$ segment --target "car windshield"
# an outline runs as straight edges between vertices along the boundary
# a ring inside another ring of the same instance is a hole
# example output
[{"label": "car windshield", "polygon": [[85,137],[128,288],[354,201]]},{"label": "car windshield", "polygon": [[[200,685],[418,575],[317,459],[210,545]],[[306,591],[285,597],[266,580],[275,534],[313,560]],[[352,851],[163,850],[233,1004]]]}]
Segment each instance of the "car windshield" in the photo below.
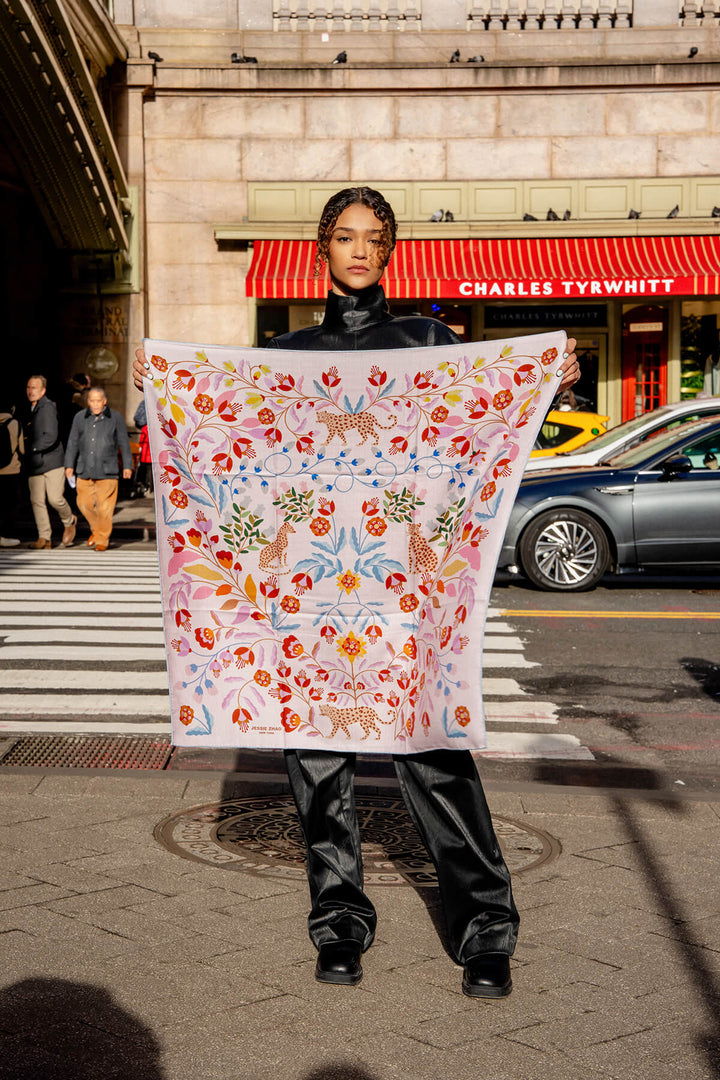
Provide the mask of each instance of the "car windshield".
[{"label": "car windshield", "polygon": [[[641,434],[644,430],[649,432],[655,427],[661,427],[666,419],[675,430],[680,426],[699,418],[700,410],[695,414],[690,413],[686,415],[672,416],[678,406],[672,405],[666,405],[655,410],[650,414],[646,413],[618,425],[614,427],[573,451],[561,452],[560,456],[564,453],[570,453],[574,456],[579,455],[607,451],[607,457],[603,460],[608,460],[613,453],[613,449],[619,440],[624,440],[636,433]],[[716,406],[720,414],[720,400]],[[706,415],[705,409],[701,415]]]},{"label": "car windshield", "polygon": [[[662,453],[665,449],[677,443],[679,433],[678,428],[664,430],[653,435],[643,442],[624,451],[608,459],[603,463],[614,468],[631,468],[640,464],[646,459]],[[690,439],[698,432],[709,426],[713,422],[707,419],[696,420],[682,426],[682,436]]]},{"label": "car windshield", "polygon": [[[593,439],[592,441],[572,452],[574,454],[581,454],[606,448],[611,449],[618,439],[631,434],[647,425],[648,421],[648,414],[643,414],[614,427]],[[664,414],[671,412],[670,408],[656,410],[655,419],[660,420]]]}]

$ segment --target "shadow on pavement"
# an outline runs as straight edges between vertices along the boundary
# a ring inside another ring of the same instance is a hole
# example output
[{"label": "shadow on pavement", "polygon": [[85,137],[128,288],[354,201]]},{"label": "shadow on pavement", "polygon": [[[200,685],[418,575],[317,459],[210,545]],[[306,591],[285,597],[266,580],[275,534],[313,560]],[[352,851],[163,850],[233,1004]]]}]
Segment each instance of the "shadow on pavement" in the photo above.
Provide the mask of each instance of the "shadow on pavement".
[{"label": "shadow on pavement", "polygon": [[[688,909],[676,883],[672,881],[653,845],[649,832],[634,809],[634,804],[645,797],[678,816],[688,812],[688,805],[670,790],[668,779],[660,770],[642,769],[642,782],[637,782],[638,792],[630,798],[619,793],[606,792],[622,823],[628,839],[634,846],[642,872],[656,900],[660,912],[675,931],[670,937],[680,962],[688,973],[699,1004],[698,1021],[705,1012],[707,1028],[696,1036],[696,1044],[709,1070],[706,1076],[720,1078],[720,980],[705,959],[703,946],[692,930],[693,911]],[[535,770],[535,779],[548,784],[548,772],[557,783],[554,772],[541,763]],[[685,897],[692,891],[692,866],[685,868]]]},{"label": "shadow on pavement", "polygon": [[[614,795],[612,801],[624,825],[628,837],[633,843],[644,874],[655,895],[662,914],[676,930],[671,938],[680,961],[688,971],[699,1003],[698,1018],[705,1012],[707,1030],[698,1033],[696,1044],[710,1070],[708,1076],[720,1077],[720,981],[705,959],[703,946],[693,933],[691,924],[692,912],[685,909],[677,891],[653,849],[649,836],[634,812],[629,799]],[[692,869],[688,866],[688,877],[692,876]]]},{"label": "shadow on pavement", "polygon": [[682,668],[695,679],[703,693],[715,701],[720,700],[720,665],[700,658],[692,657],[686,657],[679,660]]},{"label": "shadow on pavement", "polygon": [[302,1077],[301,1080],[379,1080],[376,1073],[367,1072],[364,1068],[358,1068],[339,1059],[337,1062],[331,1062],[316,1069]]},{"label": "shadow on pavement", "polygon": [[31,978],[0,988],[0,1079],[6,1080],[97,1080],[167,1080],[160,1064],[161,1046],[153,1032],[135,1016],[117,1004],[107,990],[93,984],[46,978]]}]

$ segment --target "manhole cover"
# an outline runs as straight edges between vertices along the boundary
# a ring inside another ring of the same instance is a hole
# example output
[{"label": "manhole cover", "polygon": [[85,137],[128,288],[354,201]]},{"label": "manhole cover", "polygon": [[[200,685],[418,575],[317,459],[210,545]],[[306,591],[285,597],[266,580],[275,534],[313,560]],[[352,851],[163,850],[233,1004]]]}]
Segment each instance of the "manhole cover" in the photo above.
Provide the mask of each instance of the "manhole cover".
[{"label": "manhole cover", "polygon": [[[222,868],[289,880],[305,880],[304,846],[292,796],[249,797],[187,809],[172,815],[159,824],[155,831],[156,839],[173,853]],[[368,884],[430,886],[438,884],[435,871],[401,799],[357,794],[356,800],[362,836],[365,879]],[[546,833],[503,817],[493,817],[493,822],[509,869],[516,874],[557,856],[560,850],[559,842]]]},{"label": "manhole cover", "polygon": [[68,768],[146,769],[163,770],[172,751],[168,740],[157,740],[137,737],[95,736],[33,736],[20,738],[1,759],[0,767]]}]

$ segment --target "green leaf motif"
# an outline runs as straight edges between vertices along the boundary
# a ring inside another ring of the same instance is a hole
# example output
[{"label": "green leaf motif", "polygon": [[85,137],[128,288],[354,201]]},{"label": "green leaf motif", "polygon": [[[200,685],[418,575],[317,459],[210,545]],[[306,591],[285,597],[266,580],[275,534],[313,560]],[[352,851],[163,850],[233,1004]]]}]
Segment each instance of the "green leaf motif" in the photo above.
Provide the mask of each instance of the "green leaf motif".
[{"label": "green leaf motif", "polygon": [[466,498],[463,496],[444,510],[442,515],[436,518],[436,529],[429,542],[439,542],[439,546],[443,547],[447,547],[451,541],[453,535],[459,524],[465,510]]},{"label": "green leaf motif", "polygon": [[418,506],[423,506],[424,502],[420,499],[405,486],[401,492],[386,490],[384,496],[383,514],[387,520],[397,523],[410,523],[413,519],[413,509]]},{"label": "green leaf motif", "polygon": [[233,513],[230,525],[220,525],[220,530],[227,545],[238,555],[257,549],[271,542],[265,536],[262,530],[263,519],[251,513],[248,509],[233,503]]},{"label": "green leaf motif", "polygon": [[302,522],[312,517],[314,512],[314,505],[313,490],[298,492],[293,486],[289,491],[282,494],[278,499],[274,500],[273,505],[282,507],[286,521],[295,522]]}]

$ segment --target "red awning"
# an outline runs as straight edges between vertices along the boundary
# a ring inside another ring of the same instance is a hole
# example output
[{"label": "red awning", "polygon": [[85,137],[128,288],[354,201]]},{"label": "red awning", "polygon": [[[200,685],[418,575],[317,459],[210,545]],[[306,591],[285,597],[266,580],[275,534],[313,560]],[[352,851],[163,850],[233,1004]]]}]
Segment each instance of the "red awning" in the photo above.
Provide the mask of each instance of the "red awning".
[{"label": "red awning", "polygon": [[[707,296],[720,294],[720,235],[683,237],[619,237],[498,240],[452,239],[399,241],[382,282],[389,299],[586,299],[674,295]],[[315,246],[313,241],[261,240],[254,243],[253,260],[246,281],[247,295],[267,299],[324,299],[329,286],[327,276],[313,277]]]}]

